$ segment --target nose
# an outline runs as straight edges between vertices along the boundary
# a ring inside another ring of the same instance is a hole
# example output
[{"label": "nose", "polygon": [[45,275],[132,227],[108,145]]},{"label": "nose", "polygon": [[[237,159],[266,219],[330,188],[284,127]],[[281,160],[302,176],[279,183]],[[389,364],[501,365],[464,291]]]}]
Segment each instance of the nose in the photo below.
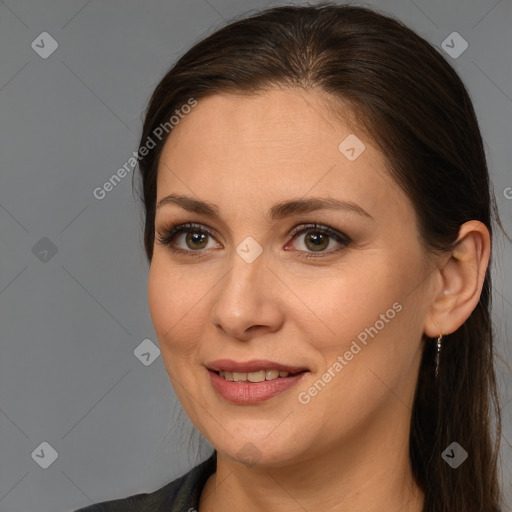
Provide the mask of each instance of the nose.
[{"label": "nose", "polygon": [[284,317],[278,295],[284,295],[278,291],[283,285],[268,266],[263,252],[255,261],[248,263],[234,252],[232,268],[220,282],[211,315],[211,320],[215,328],[229,336],[241,341],[248,341],[253,337],[277,331],[282,327]]}]

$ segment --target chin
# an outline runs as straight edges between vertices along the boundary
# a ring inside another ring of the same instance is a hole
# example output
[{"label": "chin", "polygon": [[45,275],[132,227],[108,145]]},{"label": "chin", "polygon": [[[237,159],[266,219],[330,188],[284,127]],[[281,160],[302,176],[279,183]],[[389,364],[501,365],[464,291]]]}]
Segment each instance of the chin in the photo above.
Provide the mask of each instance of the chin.
[{"label": "chin", "polygon": [[278,440],[270,441],[269,439],[263,440],[259,440],[248,437],[244,440],[238,437],[236,442],[231,442],[224,446],[217,445],[217,451],[234,461],[249,467],[255,466],[262,467],[273,468],[284,466],[292,462],[296,462],[302,452],[295,442],[290,437],[289,442],[283,442]]}]

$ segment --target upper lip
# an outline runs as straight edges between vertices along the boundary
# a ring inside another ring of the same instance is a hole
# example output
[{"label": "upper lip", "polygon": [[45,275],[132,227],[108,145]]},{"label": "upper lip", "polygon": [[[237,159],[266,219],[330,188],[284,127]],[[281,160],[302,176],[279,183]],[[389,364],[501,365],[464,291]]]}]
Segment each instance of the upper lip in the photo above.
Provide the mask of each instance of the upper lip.
[{"label": "upper lip", "polygon": [[307,370],[308,368],[289,365],[267,360],[253,360],[245,362],[238,362],[228,359],[223,359],[219,360],[216,360],[206,365],[208,369],[216,371],[221,371],[219,370],[244,373],[254,372],[264,370],[275,369],[281,371],[286,371],[290,373],[296,373]]}]

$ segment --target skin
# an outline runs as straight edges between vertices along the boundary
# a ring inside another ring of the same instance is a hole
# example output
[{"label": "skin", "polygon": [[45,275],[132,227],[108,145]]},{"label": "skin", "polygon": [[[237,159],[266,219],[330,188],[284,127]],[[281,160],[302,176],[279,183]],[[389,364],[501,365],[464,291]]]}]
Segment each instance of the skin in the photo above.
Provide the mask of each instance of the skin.
[{"label": "skin", "polygon": [[[188,212],[175,204],[166,204],[157,209],[154,228],[161,233],[169,223],[195,222],[214,231],[203,245],[178,233],[173,243],[188,254],[176,254],[156,240],[149,273],[148,290],[150,312],[170,380],[185,411],[204,437],[218,450],[217,472],[211,476],[202,492],[199,512],[228,510],[387,511],[422,511],[424,496],[412,477],[408,453],[410,418],[424,340],[453,332],[465,321],[478,302],[490,253],[489,233],[483,224],[472,220],[462,226],[455,251],[434,257],[421,246],[413,204],[387,173],[384,155],[367,134],[356,126],[346,105],[343,117],[333,115],[333,100],[322,93],[291,89],[272,89],[257,95],[217,94],[201,101],[173,130],[163,149],[158,170],[157,202],[173,192],[218,205],[219,218]],[[228,403],[213,390],[205,364],[221,357],[241,361],[261,358],[307,368],[309,372],[298,385],[260,404],[244,405]],[[371,326],[397,302],[403,307],[357,354],[307,405],[298,401],[298,393],[311,387],[349,348],[359,333]],[[276,202],[315,196],[355,202],[373,218],[344,210],[321,210],[270,221],[267,212]],[[353,239],[346,248],[328,236],[316,260],[300,256],[317,252],[310,239],[314,229],[290,238],[293,227],[312,222],[331,227]],[[355,134],[367,147],[355,161],[349,161],[337,147],[350,134]],[[250,264],[236,253],[236,248],[248,235],[256,239],[264,252]],[[252,463],[246,462],[247,443],[252,443],[256,455]]]}]

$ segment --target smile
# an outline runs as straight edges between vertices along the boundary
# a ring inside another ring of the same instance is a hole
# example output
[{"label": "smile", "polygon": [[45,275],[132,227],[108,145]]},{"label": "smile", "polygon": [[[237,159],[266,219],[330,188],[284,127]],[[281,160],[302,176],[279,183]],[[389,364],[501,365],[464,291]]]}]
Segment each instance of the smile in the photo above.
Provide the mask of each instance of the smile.
[{"label": "smile", "polygon": [[[246,405],[255,404],[266,401],[288,390],[294,386],[310,372],[302,371],[294,374],[284,371],[279,371],[270,369],[247,373],[239,372],[220,371],[208,370],[212,387],[218,395],[229,402],[240,405]],[[268,374],[271,378],[267,379]],[[252,382],[249,378],[253,378]],[[241,380],[234,380],[236,378]]]},{"label": "smile", "polygon": [[292,374],[287,371],[282,371],[275,369],[270,369],[268,370],[263,370],[251,372],[234,372],[223,370],[221,370],[218,372],[220,376],[229,381],[240,382],[250,382],[255,383],[260,382],[274,380],[280,377],[285,378]]}]

